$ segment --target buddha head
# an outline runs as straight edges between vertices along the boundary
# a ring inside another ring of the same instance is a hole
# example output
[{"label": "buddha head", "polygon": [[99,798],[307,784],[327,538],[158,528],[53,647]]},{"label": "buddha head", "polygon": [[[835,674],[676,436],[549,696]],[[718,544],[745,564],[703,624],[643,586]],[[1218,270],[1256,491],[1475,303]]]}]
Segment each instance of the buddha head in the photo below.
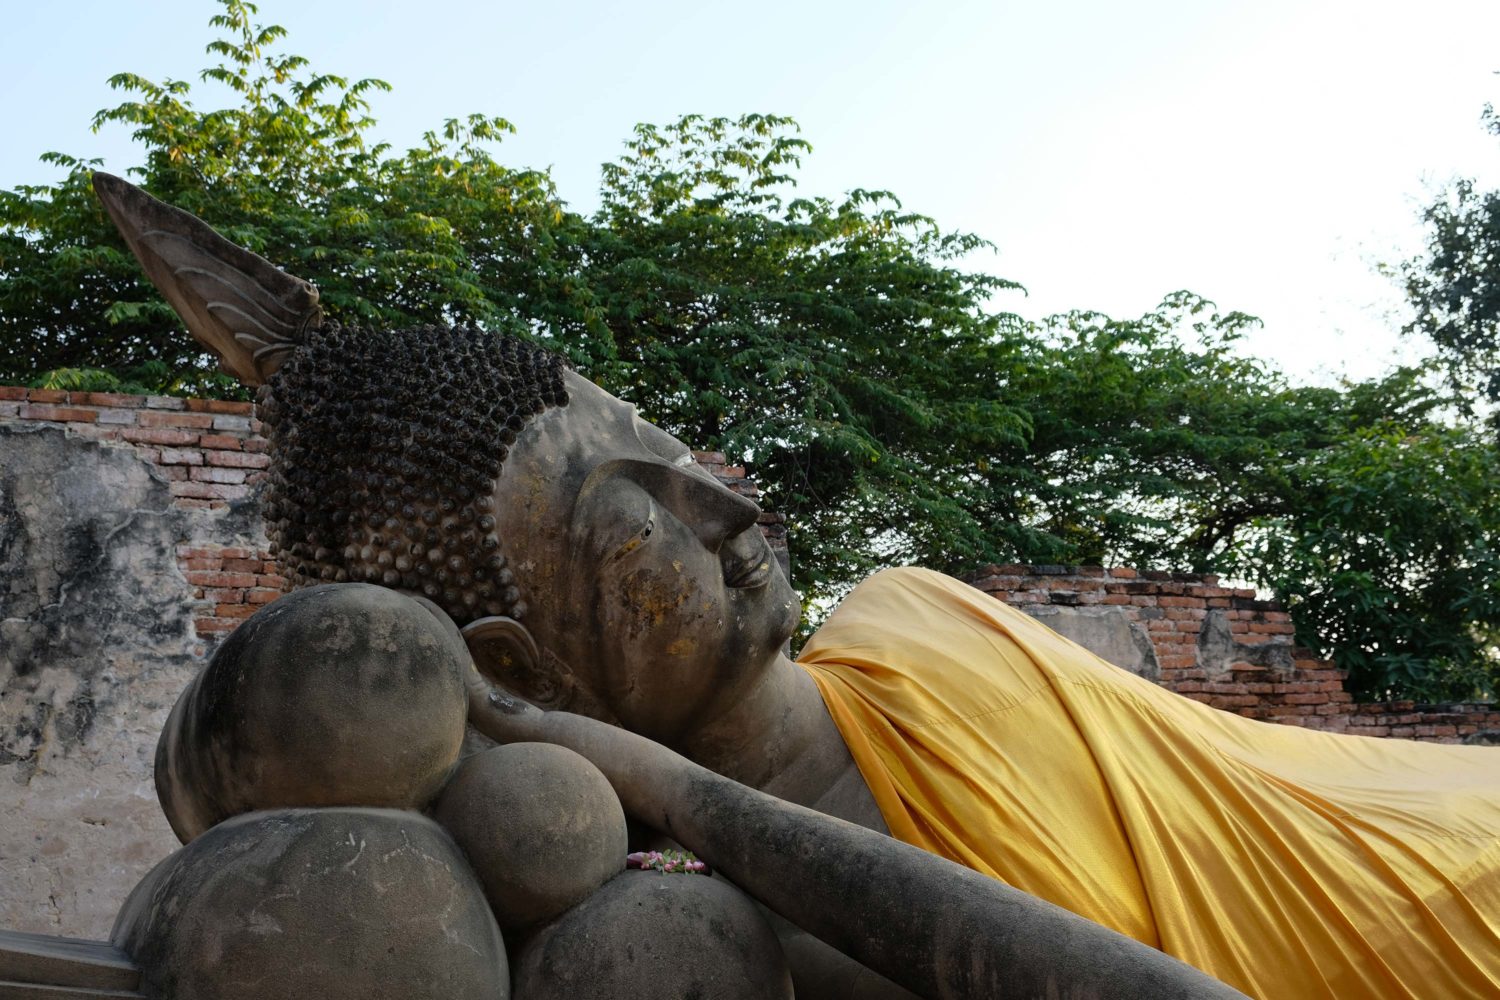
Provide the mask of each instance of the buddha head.
[{"label": "buddha head", "polygon": [[453,619],[489,680],[543,707],[579,711],[668,743],[737,700],[777,654],[798,621],[799,605],[757,526],[759,509],[698,466],[689,448],[538,346],[480,331],[430,327],[389,331],[349,329],[322,322],[315,288],[223,239],[203,222],[102,173],[94,187],[144,269],[199,341],[218,355],[225,370],[253,387],[272,452],[263,509],[274,554],[293,586],[346,581],[376,583],[421,597]]}]

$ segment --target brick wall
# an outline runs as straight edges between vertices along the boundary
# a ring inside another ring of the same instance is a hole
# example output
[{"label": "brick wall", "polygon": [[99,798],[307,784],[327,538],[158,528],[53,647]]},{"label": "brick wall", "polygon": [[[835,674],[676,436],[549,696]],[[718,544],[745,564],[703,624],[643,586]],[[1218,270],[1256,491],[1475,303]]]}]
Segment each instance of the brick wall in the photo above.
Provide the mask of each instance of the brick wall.
[{"label": "brick wall", "polygon": [[[0,422],[35,422],[61,425],[71,434],[130,446],[168,481],[173,506],[183,509],[223,509],[233,502],[249,500],[270,461],[252,403],[106,393],[72,392],[0,386]],[[278,597],[286,586],[263,544],[250,549],[241,544],[217,545],[200,541],[177,546],[177,560],[193,593],[196,636],[211,641],[219,639],[264,604]],[[698,463],[736,492],[758,502],[760,492],[741,466],[731,466],[722,452],[695,452]],[[783,568],[788,569],[784,516],[768,512],[761,514],[760,524]]]},{"label": "brick wall", "polygon": [[1336,732],[1456,743],[1481,732],[1500,731],[1500,705],[1481,703],[1422,705],[1411,702],[1356,704],[1343,688],[1344,672],[1295,644],[1290,616],[1277,602],[1258,600],[1253,590],[1222,587],[1216,576],[1071,566],[1009,565],[986,567],[970,581],[977,588],[1026,611],[1041,614],[1068,609],[1111,609],[1150,641],[1157,683],[1189,698],[1251,718]]}]

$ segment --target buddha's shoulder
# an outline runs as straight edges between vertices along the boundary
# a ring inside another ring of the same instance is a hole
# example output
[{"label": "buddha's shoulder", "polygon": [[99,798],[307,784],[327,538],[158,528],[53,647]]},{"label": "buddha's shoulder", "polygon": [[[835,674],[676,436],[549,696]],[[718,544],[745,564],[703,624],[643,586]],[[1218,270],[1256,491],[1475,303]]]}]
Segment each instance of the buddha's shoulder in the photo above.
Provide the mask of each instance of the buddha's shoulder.
[{"label": "buddha's shoulder", "polygon": [[939,572],[915,566],[903,566],[884,569],[876,572],[857,585],[845,600],[905,592],[946,595],[966,601],[987,596],[966,582]]},{"label": "buddha's shoulder", "polygon": [[878,571],[857,585],[834,610],[828,621],[858,619],[866,623],[877,622],[889,627],[910,628],[913,617],[929,619],[949,617],[971,618],[976,615],[987,618],[1002,617],[1013,610],[968,583],[938,572],[917,567],[896,567]]}]

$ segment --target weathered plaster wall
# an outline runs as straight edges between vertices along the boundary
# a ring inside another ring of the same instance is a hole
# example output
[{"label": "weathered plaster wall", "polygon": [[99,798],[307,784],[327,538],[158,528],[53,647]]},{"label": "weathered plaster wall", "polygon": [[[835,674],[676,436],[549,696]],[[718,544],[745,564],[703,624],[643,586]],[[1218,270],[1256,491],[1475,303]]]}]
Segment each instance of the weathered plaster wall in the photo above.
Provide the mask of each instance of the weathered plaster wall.
[{"label": "weathered plaster wall", "polygon": [[195,634],[189,586],[178,565],[177,547],[201,540],[253,540],[261,531],[253,505],[243,501],[214,511],[176,508],[166,478],[137,450],[66,433],[60,426],[0,424],[0,818],[0,927],[103,937],[126,891],[176,844],[155,801],[151,761],[157,734],[178,692],[198,667],[204,647]]}]

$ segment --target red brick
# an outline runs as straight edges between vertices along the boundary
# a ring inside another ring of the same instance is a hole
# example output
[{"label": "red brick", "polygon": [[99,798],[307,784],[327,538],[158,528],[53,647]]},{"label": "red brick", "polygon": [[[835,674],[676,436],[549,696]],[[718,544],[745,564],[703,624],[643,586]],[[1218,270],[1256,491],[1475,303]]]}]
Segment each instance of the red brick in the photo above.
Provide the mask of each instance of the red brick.
[{"label": "red brick", "polygon": [[1116,579],[1136,579],[1138,575],[1137,571],[1131,568],[1119,567],[1109,569],[1109,575]]},{"label": "red brick", "polygon": [[19,416],[24,420],[35,420],[65,422],[92,423],[98,419],[95,410],[47,405],[26,405],[21,408]]},{"label": "red brick", "polygon": [[1254,645],[1273,644],[1277,643],[1279,636],[1248,632],[1244,634],[1238,634],[1234,637],[1236,642],[1243,645]]},{"label": "red brick", "polygon": [[274,589],[280,592],[285,588],[287,583],[286,578],[278,574],[259,574],[256,579],[256,586],[262,588]]},{"label": "red brick", "polygon": [[269,455],[246,453],[238,451],[210,451],[205,454],[209,464],[222,467],[246,469],[263,469],[268,467],[270,463]]},{"label": "red brick", "polygon": [[98,425],[94,423],[75,423],[68,424],[70,434],[92,440],[119,440],[120,436],[119,428]]},{"label": "red brick", "polygon": [[223,570],[223,560],[210,556],[199,556],[197,557],[179,558],[179,565],[186,571],[203,571],[218,572]]},{"label": "red brick", "polygon": [[283,595],[279,589],[257,587],[247,591],[245,595],[245,602],[254,605],[260,605],[272,602]]},{"label": "red brick", "polygon": [[217,549],[218,554],[225,559],[247,559],[257,556],[257,552],[252,549],[241,546],[225,546]]},{"label": "red brick", "polygon": [[184,543],[176,546],[175,553],[179,559],[202,558],[217,558],[221,556],[222,548],[215,546],[197,546]]},{"label": "red brick", "polygon": [[243,440],[237,437],[228,435],[204,435],[200,441],[200,445],[206,449],[233,451],[237,451],[242,448]]},{"label": "red brick", "polygon": [[1205,601],[1200,598],[1177,596],[1162,596],[1157,601],[1158,606],[1165,608],[1205,608]]},{"label": "red brick", "polygon": [[249,488],[242,485],[194,481],[188,482],[175,482],[170,484],[169,488],[173,496],[201,499],[213,499],[230,500],[243,498],[249,494]]},{"label": "red brick", "polygon": [[123,430],[120,435],[127,441],[168,446],[177,446],[190,445],[198,441],[199,436],[196,432],[172,428],[137,428]]},{"label": "red brick", "polygon": [[1195,655],[1176,653],[1159,656],[1158,661],[1163,670],[1180,670],[1197,666],[1197,659]]},{"label": "red brick", "polygon": [[146,397],[146,406],[152,409],[181,411],[185,409],[185,401],[178,397],[150,395]]},{"label": "red brick", "polygon": [[1164,616],[1169,620],[1181,622],[1194,621],[1199,621],[1205,618],[1207,613],[1201,608],[1193,607],[1167,606]]},{"label": "red brick", "polygon": [[269,451],[269,441],[264,438],[258,437],[243,439],[242,446],[244,451],[256,453],[265,453]]},{"label": "red brick", "polygon": [[232,632],[240,624],[240,620],[232,619],[210,618],[197,618],[194,623],[196,633],[200,636]]},{"label": "red brick", "polygon": [[204,412],[216,414],[229,414],[250,415],[253,411],[253,402],[199,399],[186,399],[186,410],[197,412]]},{"label": "red brick", "polygon": [[240,619],[247,618],[255,612],[256,607],[246,604],[235,603],[231,604],[220,604],[215,606],[215,617],[222,618]]},{"label": "red brick", "polygon": [[170,427],[202,429],[210,429],[213,425],[213,416],[208,414],[165,411],[167,412],[149,411],[140,413],[138,423],[144,427]]},{"label": "red brick", "polygon": [[196,467],[191,470],[191,479],[199,482],[223,484],[242,484],[247,474],[244,469],[233,469],[214,467]]},{"label": "red brick", "polygon": [[0,386],[0,400],[26,400],[28,396],[28,392],[27,388],[18,386]]},{"label": "red brick", "polygon": [[75,403],[94,406],[133,409],[140,408],[145,405],[145,398],[141,396],[121,393],[95,392],[75,392],[70,394],[70,400]]},{"label": "red brick", "polygon": [[164,448],[161,452],[160,461],[162,465],[182,465],[201,466],[204,460],[202,452],[195,449],[182,449]]},{"label": "red brick", "polygon": [[1274,635],[1290,635],[1295,633],[1295,627],[1288,623],[1268,623],[1256,622],[1251,624],[1250,631],[1254,633],[1260,633]]},{"label": "red brick", "polygon": [[32,403],[66,403],[68,399],[68,392],[61,390],[31,389],[27,397]]},{"label": "red brick", "polygon": [[97,411],[97,423],[119,426],[131,426],[136,423],[137,411],[133,410],[113,408],[102,408]]},{"label": "red brick", "polygon": [[1131,602],[1131,598],[1123,594],[1107,594],[1102,598],[1101,603],[1105,605],[1129,605]]},{"label": "red brick", "polygon": [[231,588],[248,588],[256,586],[257,580],[254,574],[224,572],[220,571],[190,571],[185,574],[188,583],[195,586],[220,589]]},{"label": "red brick", "polygon": [[1325,693],[1291,693],[1284,696],[1285,703],[1293,705],[1319,705],[1328,703],[1329,699]]},{"label": "red brick", "polygon": [[225,559],[223,568],[227,571],[241,573],[259,573],[262,567],[262,561],[258,559]]}]

